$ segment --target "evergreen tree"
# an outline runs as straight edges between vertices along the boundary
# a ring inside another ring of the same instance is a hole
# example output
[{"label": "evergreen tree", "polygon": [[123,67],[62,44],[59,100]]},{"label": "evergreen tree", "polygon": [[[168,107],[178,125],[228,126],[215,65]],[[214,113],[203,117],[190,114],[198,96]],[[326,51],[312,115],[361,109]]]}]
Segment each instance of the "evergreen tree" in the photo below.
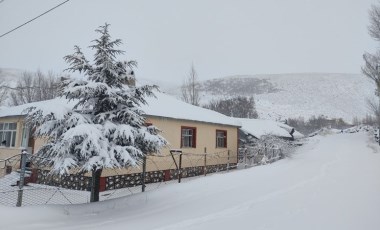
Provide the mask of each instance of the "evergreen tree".
[{"label": "evergreen tree", "polygon": [[126,83],[131,81],[133,77],[132,70],[137,64],[133,61],[117,61],[116,56],[125,52],[115,48],[121,44],[120,38],[112,41],[108,31],[109,24],[105,24],[96,30],[101,36],[94,40],[90,48],[95,50],[94,63],[90,63],[86,58],[79,47],[75,45],[75,53],[64,57],[69,66],[68,70],[72,72],[78,72],[83,75],[80,79],[67,79],[62,83],[61,96],[75,103],[74,107],[63,116],[44,112],[44,108],[33,107],[29,109],[27,120],[36,128],[35,137],[49,137],[47,143],[38,151],[38,155],[53,160],[53,169],[62,173],[68,172],[69,168],[78,167],[85,171],[91,171],[99,176],[103,168],[112,168],[138,165],[145,155],[158,152],[166,143],[165,139],[159,135],[156,127],[145,125],[144,113],[139,106],[147,103],[144,96],[154,96],[153,91],[156,86],[147,86],[137,87]]}]

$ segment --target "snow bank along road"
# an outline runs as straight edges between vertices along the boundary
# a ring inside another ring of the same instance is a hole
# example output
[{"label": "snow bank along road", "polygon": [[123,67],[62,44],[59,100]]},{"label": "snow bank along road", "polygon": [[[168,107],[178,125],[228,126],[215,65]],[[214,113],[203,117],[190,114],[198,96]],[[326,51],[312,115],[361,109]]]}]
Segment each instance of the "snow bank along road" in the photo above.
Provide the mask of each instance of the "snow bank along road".
[{"label": "snow bank along road", "polygon": [[293,158],[283,160],[273,164],[224,174],[213,175],[179,184],[171,184],[154,191],[125,198],[107,201],[95,204],[64,206],[45,206],[16,208],[0,207],[0,229],[27,229],[31,230],[54,229],[132,229],[279,229],[313,229],[380,230],[380,149],[365,132],[356,134],[340,134],[310,139],[310,143],[300,148]]}]

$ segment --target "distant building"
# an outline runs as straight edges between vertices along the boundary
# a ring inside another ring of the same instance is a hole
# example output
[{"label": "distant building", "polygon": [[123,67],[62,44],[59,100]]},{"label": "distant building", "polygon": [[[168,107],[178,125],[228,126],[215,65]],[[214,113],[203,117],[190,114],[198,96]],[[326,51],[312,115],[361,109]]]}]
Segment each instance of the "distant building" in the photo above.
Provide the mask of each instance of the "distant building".
[{"label": "distant building", "polygon": [[241,133],[240,137],[245,138],[250,137],[256,139],[260,139],[265,136],[272,136],[288,140],[299,139],[305,136],[297,131],[292,127],[288,125],[283,123],[270,120],[238,118],[235,119],[241,124],[240,133]]}]

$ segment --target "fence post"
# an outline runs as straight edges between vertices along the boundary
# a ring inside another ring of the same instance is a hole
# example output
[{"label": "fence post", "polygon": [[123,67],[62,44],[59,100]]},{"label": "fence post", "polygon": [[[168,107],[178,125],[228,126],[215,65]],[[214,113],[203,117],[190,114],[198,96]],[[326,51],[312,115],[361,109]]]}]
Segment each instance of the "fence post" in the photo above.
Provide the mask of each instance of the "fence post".
[{"label": "fence post", "polygon": [[268,155],[267,150],[267,145],[268,144],[264,143],[264,156],[267,156]]},{"label": "fence post", "polygon": [[205,152],[204,157],[204,176],[208,175],[207,174],[207,155]]},{"label": "fence post", "polygon": [[146,171],[146,156],[144,156],[143,159],[143,170],[141,175],[142,179],[141,177],[142,183],[142,192],[145,192],[145,187],[146,187],[145,183]]},{"label": "fence post", "polygon": [[228,150],[228,155],[227,168],[227,172],[229,172],[230,166],[230,150]]},{"label": "fence post", "polygon": [[102,167],[101,169],[97,169],[94,165],[92,172],[91,191],[90,198],[90,202],[97,202],[99,201],[100,185],[100,179],[102,172]]},{"label": "fence post", "polygon": [[244,168],[247,168],[247,157],[248,149],[247,147],[244,151]]},{"label": "fence post", "polygon": [[179,158],[179,166],[178,179],[178,183],[181,183],[182,171],[182,167],[181,169],[182,165],[182,153],[180,153]]},{"label": "fence post", "polygon": [[24,180],[25,176],[26,160],[26,155],[27,153],[25,149],[21,151],[21,157],[20,174],[19,188],[18,193],[17,202],[16,206],[19,207],[21,207],[22,203],[23,193]]}]

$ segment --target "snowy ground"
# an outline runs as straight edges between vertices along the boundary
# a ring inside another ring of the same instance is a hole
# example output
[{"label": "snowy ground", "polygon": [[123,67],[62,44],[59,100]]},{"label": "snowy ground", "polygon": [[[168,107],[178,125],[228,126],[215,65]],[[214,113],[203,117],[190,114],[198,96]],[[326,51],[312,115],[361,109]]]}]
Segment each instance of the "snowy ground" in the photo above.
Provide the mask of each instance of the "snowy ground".
[{"label": "snowy ground", "polygon": [[190,229],[334,229],[355,230],[359,229],[374,230],[380,229],[380,150],[367,133],[356,133],[354,134],[336,134],[323,137],[317,136],[311,139],[310,143],[300,148],[293,158],[282,160],[271,165],[261,166],[226,174],[213,175],[179,184],[171,184],[156,190],[128,197],[101,202],[96,204],[59,206],[55,205],[17,208],[0,206],[0,229],[71,229]]}]

